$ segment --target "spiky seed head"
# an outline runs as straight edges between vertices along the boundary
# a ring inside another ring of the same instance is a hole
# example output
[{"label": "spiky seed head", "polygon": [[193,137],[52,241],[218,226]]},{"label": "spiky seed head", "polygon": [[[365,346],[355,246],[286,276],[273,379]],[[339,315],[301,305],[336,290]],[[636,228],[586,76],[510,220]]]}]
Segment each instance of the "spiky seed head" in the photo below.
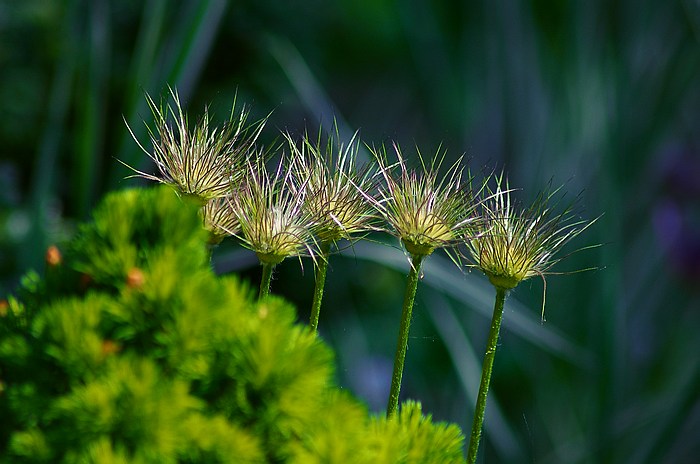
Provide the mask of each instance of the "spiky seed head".
[{"label": "spiky seed head", "polygon": [[304,201],[303,186],[292,185],[294,179],[284,161],[280,161],[274,174],[266,170],[262,155],[247,163],[247,178],[240,188],[231,198],[231,204],[237,215],[240,231],[237,235],[244,246],[254,251],[262,263],[277,264],[288,257],[303,256],[313,256],[313,219],[303,208]]},{"label": "spiky seed head", "polygon": [[233,207],[230,196],[222,198],[215,198],[210,200],[201,208],[200,212],[203,222],[204,227],[210,233],[209,244],[218,244],[225,238],[229,236],[233,236],[238,232],[239,226],[238,219]]},{"label": "spiky seed head", "polygon": [[503,174],[494,177],[495,188],[489,186],[484,192],[485,198],[480,204],[484,221],[476,224],[474,230],[466,239],[466,243],[472,265],[480,269],[495,287],[508,290],[515,287],[522,281],[534,276],[544,276],[551,267],[563,258],[554,257],[563,246],[596,221],[577,220],[570,206],[560,213],[553,211],[557,203],[551,201],[557,194],[559,188],[549,193],[541,193],[529,208],[522,209],[511,200],[511,191],[508,187],[508,183]]},{"label": "spiky seed head", "polygon": [[389,163],[385,148],[372,151],[379,164],[379,170],[385,184],[379,187],[378,199],[373,202],[374,206],[390,227],[389,231],[400,239],[410,255],[428,256],[436,249],[455,246],[466,230],[477,218],[473,213],[475,208],[467,184],[463,179],[462,156],[451,166],[444,177],[440,177],[438,172],[446,152],[438,152],[428,166],[421,153],[417,152],[421,165],[421,170],[409,169],[399,147],[395,143],[394,148],[397,159],[396,163]]},{"label": "spiky seed head", "polygon": [[264,119],[248,126],[247,122],[249,111],[246,107],[238,109],[234,100],[230,118],[220,127],[212,127],[208,108],[191,130],[189,120],[182,109],[177,91],[170,89],[171,103],[157,105],[147,93],[146,98],[154,118],[155,131],[147,126],[153,149],[153,154],[146,150],[137,139],[129,127],[129,130],[139,146],[155,163],[160,175],[153,175],[129,167],[136,172],[136,176],[170,185],[180,194],[194,197],[203,205],[212,198],[219,198],[227,195],[231,185],[239,180],[241,168],[249,152],[253,147],[265,123]]},{"label": "spiky seed head", "polygon": [[294,172],[297,179],[295,184],[304,186],[304,208],[316,221],[316,233],[320,242],[333,243],[343,239],[351,240],[356,236],[371,230],[375,217],[374,209],[364,196],[363,192],[372,192],[376,183],[376,177],[368,164],[357,170],[356,163],[360,141],[357,131],[347,144],[342,143],[336,126],[335,134],[330,136],[324,146],[319,138],[313,141],[306,133],[299,144],[289,134],[285,134],[292,155]]}]

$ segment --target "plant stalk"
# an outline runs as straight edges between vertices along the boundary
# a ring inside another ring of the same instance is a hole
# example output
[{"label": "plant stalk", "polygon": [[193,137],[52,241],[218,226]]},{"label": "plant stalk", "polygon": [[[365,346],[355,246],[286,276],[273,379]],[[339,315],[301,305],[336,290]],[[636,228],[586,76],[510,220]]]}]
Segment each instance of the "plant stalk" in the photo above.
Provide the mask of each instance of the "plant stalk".
[{"label": "plant stalk", "polygon": [[493,366],[502,319],[505,299],[507,294],[507,290],[502,288],[496,287],[496,298],[493,315],[485,352],[480,385],[475,410],[467,459],[467,464],[474,464],[476,460],[483,424],[488,393]]},{"label": "plant stalk", "polygon": [[325,241],[320,243],[320,258],[317,266],[315,278],[315,285],[310,320],[310,326],[313,331],[317,332],[320,313],[324,290],[330,253],[331,242]]},{"label": "plant stalk", "polygon": [[418,281],[419,281],[420,269],[424,255],[413,255],[411,269],[408,275],[399,334],[393,369],[391,388],[387,409],[387,418],[395,414],[398,407],[399,397],[405,358],[408,342],[412,312]]},{"label": "plant stalk", "polygon": [[261,263],[263,268],[262,277],[260,285],[259,295],[259,299],[263,299],[269,295],[272,275],[273,270],[275,265],[271,263]]}]

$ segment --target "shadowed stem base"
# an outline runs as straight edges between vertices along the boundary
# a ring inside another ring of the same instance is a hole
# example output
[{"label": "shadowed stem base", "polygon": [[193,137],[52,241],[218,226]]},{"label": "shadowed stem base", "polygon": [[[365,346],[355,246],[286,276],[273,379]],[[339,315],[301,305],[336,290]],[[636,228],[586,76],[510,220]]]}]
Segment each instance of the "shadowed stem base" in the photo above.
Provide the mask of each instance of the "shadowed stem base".
[{"label": "shadowed stem base", "polygon": [[507,290],[502,288],[496,287],[496,299],[483,363],[481,379],[475,410],[467,459],[467,464],[475,464],[483,425],[486,404],[490,382],[500,329]]},{"label": "shadowed stem base", "polygon": [[313,331],[317,332],[319,318],[325,284],[330,252],[330,242],[322,242],[320,245],[320,258],[318,261],[315,278],[315,285],[310,320],[310,326]]},{"label": "shadowed stem base", "polygon": [[420,269],[424,256],[422,255],[413,255],[411,269],[408,275],[400,329],[394,363],[391,387],[387,410],[387,418],[395,414],[398,407],[399,397],[405,358],[408,342],[412,312],[418,281],[419,281]]},{"label": "shadowed stem base", "polygon": [[273,270],[275,265],[271,263],[261,263],[263,268],[262,277],[260,285],[259,295],[259,299],[263,299],[269,295],[272,275]]}]

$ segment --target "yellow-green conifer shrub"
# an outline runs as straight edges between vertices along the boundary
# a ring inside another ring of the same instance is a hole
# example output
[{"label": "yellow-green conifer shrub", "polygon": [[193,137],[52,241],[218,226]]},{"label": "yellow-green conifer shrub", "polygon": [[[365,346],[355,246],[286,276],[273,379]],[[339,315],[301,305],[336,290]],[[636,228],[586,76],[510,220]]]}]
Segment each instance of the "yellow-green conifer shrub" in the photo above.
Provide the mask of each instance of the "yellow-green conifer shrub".
[{"label": "yellow-green conifer shrub", "polygon": [[258,302],[252,290],[234,277],[218,277],[210,270],[207,246],[208,234],[202,227],[198,205],[164,187],[146,190],[130,190],[109,195],[71,243],[61,249],[63,256],[48,267],[43,278],[32,272],[25,277],[16,297],[9,297],[0,314],[0,463],[354,463],[445,463],[462,461],[463,434],[455,425],[433,424],[415,404],[408,404],[391,420],[370,417],[361,403],[342,392],[333,382],[333,353],[306,326],[297,324],[294,308],[275,296]]}]

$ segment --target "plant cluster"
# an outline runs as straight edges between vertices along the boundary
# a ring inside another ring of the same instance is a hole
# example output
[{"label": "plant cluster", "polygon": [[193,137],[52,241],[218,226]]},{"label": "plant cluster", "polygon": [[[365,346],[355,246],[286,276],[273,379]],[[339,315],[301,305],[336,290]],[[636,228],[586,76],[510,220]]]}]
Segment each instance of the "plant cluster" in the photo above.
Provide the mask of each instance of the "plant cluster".
[{"label": "plant cluster", "polygon": [[[418,167],[413,169],[397,144],[391,157],[384,146],[369,149],[377,163],[356,166],[361,143],[357,133],[345,144],[336,130],[325,143],[306,134],[299,141],[286,132],[284,145],[269,150],[257,142],[266,120],[247,125],[248,109],[233,110],[223,128],[211,128],[208,112],[191,130],[175,90],[170,92],[174,105],[157,105],[148,97],[157,128],[150,132],[153,154],[145,150],[158,167],[159,176],[136,171],[136,175],[166,184],[199,209],[199,221],[207,232],[210,246],[230,235],[256,253],[263,271],[256,305],[244,291],[222,299],[245,301],[257,313],[255,335],[278,316],[290,325],[294,316],[277,300],[268,298],[273,268],[288,257],[311,257],[317,278],[308,333],[297,326],[294,336],[275,335],[275,341],[247,341],[246,322],[224,322],[226,305],[203,300],[215,296],[214,284],[198,287],[204,277],[187,275],[194,283],[181,291],[182,284],[164,277],[172,271],[157,259],[169,250],[163,260],[178,269],[204,269],[206,261],[204,248],[171,250],[158,244],[198,239],[201,234],[185,227],[172,231],[176,238],[157,235],[174,226],[165,203],[136,212],[123,209],[130,193],[110,198],[75,243],[72,260],[88,288],[101,288],[106,301],[89,300],[95,314],[70,316],[72,310],[43,311],[39,314],[60,314],[97,332],[98,364],[80,368],[92,374],[113,365],[115,370],[144,370],[143,378],[162,372],[175,378],[171,391],[151,393],[183,405],[182,415],[171,419],[182,426],[199,419],[212,405],[234,424],[232,435],[242,426],[260,443],[263,455],[249,454],[248,462],[261,458],[278,462],[308,451],[310,457],[336,450],[314,429],[346,431],[359,439],[358,427],[321,412],[354,407],[341,395],[323,393],[328,382],[328,353],[315,344],[328,260],[345,242],[361,239],[370,231],[385,231],[399,239],[410,263],[385,422],[402,431],[408,421],[426,422],[415,405],[398,407],[414,301],[423,261],[437,249],[445,249],[458,267],[481,269],[496,289],[496,301],[472,428],[468,462],[475,462],[506,293],[528,277],[543,276],[556,261],[559,249],[593,223],[575,219],[569,208],[556,213],[550,201],[557,192],[542,194],[530,208],[522,208],[511,199],[511,191],[503,174],[478,180],[467,171],[462,157],[441,173],[444,151],[429,160],[417,150]],[[68,321],[34,322],[32,306],[14,302],[11,313],[31,335],[44,340],[56,324],[67,328]],[[33,418],[17,426],[35,426],[10,437],[6,445],[18,456],[22,454],[21,442],[35,432],[46,444],[50,456],[55,445]],[[131,342],[150,361],[159,361],[147,367],[105,362]],[[223,460],[231,451],[200,448],[203,444],[181,442],[175,453],[197,459],[205,452]],[[129,215],[163,227],[146,231],[117,217]],[[134,446],[122,437],[105,443],[124,447],[109,450],[119,457]],[[446,450],[461,449],[459,433],[447,428]],[[185,331],[199,328],[208,341],[205,345],[186,340]],[[273,354],[279,348],[290,361],[265,362],[256,358]],[[251,393],[239,385],[239,375],[261,389]],[[112,308],[112,303],[124,300],[137,306],[127,310]],[[172,316],[173,305],[201,310]],[[60,397],[72,383],[68,376],[62,391],[41,393]],[[442,451],[431,451],[431,457],[444,456],[435,462],[450,462]],[[279,395],[279,405],[266,403],[266,395]],[[267,166],[280,147],[282,152],[272,170]],[[195,314],[218,327],[205,327]],[[279,379],[278,385],[264,383],[271,378]],[[353,456],[352,462],[363,462],[363,456]],[[239,437],[228,443],[250,442]],[[153,389],[160,380],[139,390]],[[350,417],[365,414],[346,410]],[[54,289],[42,296],[61,294]],[[115,377],[110,383],[129,382]],[[177,294],[184,291],[192,302]],[[239,360],[244,367],[230,367]],[[30,290],[29,301],[38,293]],[[302,344],[305,351],[293,353]]]},{"label": "plant cluster", "polygon": [[[444,173],[440,172],[445,153],[440,151],[428,162],[418,149],[419,168],[411,168],[399,145],[393,144],[395,160],[391,159],[385,147],[369,148],[377,164],[357,167],[356,163],[360,142],[357,132],[346,144],[340,139],[337,128],[325,143],[306,134],[299,141],[285,132],[287,149],[283,151],[272,174],[265,163],[275,151],[257,147],[257,139],[263,128],[265,119],[245,128],[247,109],[235,118],[235,103],[231,119],[238,121],[234,131],[229,126],[209,132],[207,114],[190,135],[187,131],[187,122],[176,94],[172,92],[177,110],[171,111],[174,121],[170,125],[149,98],[160,137],[151,136],[154,148],[153,158],[162,174],[156,180],[171,185],[182,195],[197,197],[203,205],[204,224],[217,239],[227,234],[237,237],[242,245],[256,252],[263,269],[259,297],[268,296],[274,267],[288,257],[312,257],[315,266],[316,280],[310,323],[312,330],[317,330],[329,256],[343,238],[352,242],[371,230],[383,230],[398,238],[409,258],[410,266],[402,313],[386,417],[392,417],[397,411],[414,301],[423,261],[437,249],[445,249],[457,266],[475,267],[483,272],[496,289],[496,302],[469,448],[470,463],[476,458],[503,307],[507,293],[525,279],[539,275],[547,285],[544,274],[560,259],[555,257],[564,245],[593,223],[575,219],[570,207],[561,212],[554,211],[550,201],[559,191],[541,194],[530,207],[524,208],[514,202],[505,175],[487,176],[480,182],[468,173],[461,157]],[[193,183],[183,185],[182,178]],[[139,172],[144,178],[155,177]]]}]

